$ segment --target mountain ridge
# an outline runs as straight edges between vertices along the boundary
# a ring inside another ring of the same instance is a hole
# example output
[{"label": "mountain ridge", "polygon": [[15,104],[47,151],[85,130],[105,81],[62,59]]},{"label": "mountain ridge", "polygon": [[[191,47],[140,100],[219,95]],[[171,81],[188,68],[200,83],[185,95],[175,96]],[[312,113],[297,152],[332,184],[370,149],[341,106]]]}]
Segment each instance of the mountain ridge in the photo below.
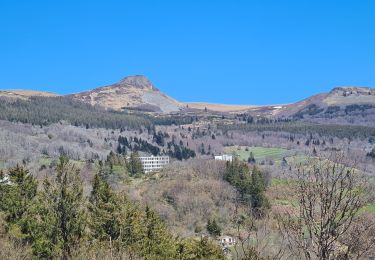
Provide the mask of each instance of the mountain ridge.
[{"label": "mountain ridge", "polygon": [[[375,88],[366,87],[344,86],[334,87],[331,91],[314,95],[297,102],[289,104],[259,105],[243,105],[197,102],[180,102],[162,92],[146,77],[142,75],[128,76],[113,84],[96,88],[86,91],[66,95],[91,105],[98,105],[109,109],[120,110],[128,109],[133,110],[138,110],[146,112],[170,113],[193,110],[209,110],[217,112],[245,112],[254,113],[254,115],[271,116],[291,116],[308,107],[314,105],[322,108],[326,108],[332,106],[344,106],[356,104],[371,104],[375,105]],[[60,95],[50,92],[28,90],[0,90],[0,96],[4,96],[14,98],[28,98],[32,96],[40,96],[52,97]]]}]

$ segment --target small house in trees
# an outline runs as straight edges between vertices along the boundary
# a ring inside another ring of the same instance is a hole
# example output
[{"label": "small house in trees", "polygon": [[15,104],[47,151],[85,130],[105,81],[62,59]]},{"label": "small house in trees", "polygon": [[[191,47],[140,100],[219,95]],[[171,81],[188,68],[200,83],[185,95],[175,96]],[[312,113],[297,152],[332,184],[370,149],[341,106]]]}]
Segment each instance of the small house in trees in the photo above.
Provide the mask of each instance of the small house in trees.
[{"label": "small house in trees", "polygon": [[219,244],[223,247],[227,247],[232,246],[236,244],[236,242],[235,238],[232,237],[227,235],[223,235],[225,236],[220,236],[216,238]]},{"label": "small house in trees", "polygon": [[8,175],[0,173],[0,184],[5,184],[10,185],[11,183]]},{"label": "small house in trees", "polygon": [[223,161],[227,161],[232,162],[233,160],[233,155],[229,155],[225,154],[223,155],[215,156],[215,160]]}]

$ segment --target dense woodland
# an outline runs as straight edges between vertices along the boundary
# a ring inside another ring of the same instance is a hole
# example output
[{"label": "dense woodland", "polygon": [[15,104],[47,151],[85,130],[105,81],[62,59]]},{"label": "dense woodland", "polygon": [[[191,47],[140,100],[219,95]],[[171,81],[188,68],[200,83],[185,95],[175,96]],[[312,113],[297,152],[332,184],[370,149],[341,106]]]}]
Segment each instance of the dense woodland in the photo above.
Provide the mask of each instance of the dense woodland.
[{"label": "dense woodland", "polygon": [[323,124],[303,122],[288,122],[286,123],[282,122],[270,123],[242,124],[224,125],[219,125],[219,128],[225,131],[231,130],[252,131],[266,131],[285,132],[295,134],[305,134],[303,135],[316,134],[322,136],[330,137],[345,138],[356,139],[354,138],[365,139],[370,138],[375,136],[375,127],[368,126],[350,125],[345,125]]},{"label": "dense woodland", "polygon": [[62,121],[65,121],[74,126],[83,126],[87,128],[102,128],[119,129],[123,128],[132,129],[137,129],[142,126],[146,127],[151,125],[151,122],[143,116],[130,115],[122,112],[107,111],[99,107],[95,107],[67,97],[31,97],[27,100],[17,99],[11,99],[2,97],[0,104],[0,119],[15,122],[29,123],[35,125],[45,126]]},{"label": "dense woodland", "polygon": [[[0,108],[0,198],[0,258],[26,259],[35,258],[58,259],[328,259],[363,259],[374,257],[375,233],[374,210],[375,128],[370,126],[346,125],[314,121],[314,115],[342,113],[352,114],[362,110],[356,107],[349,111],[333,108],[314,113],[312,107],[300,117],[285,119],[255,118],[250,115],[212,114],[208,111],[183,115],[147,115],[136,112],[113,112],[62,97],[56,98],[31,98],[27,100],[2,99]],[[159,172],[144,174],[138,155],[170,155],[171,163]],[[260,158],[250,152],[248,157],[241,159],[235,153],[245,152],[255,147],[280,149],[284,153],[282,158],[266,157]],[[223,248],[215,239],[221,235],[229,235],[238,241],[232,248]],[[212,156],[230,152],[236,155],[233,162],[217,162]],[[362,108],[368,112],[373,108]]]},{"label": "dense woodland", "polygon": [[[144,208],[129,200],[125,194],[115,192],[106,181],[106,174],[101,166],[93,178],[90,195],[85,196],[78,169],[65,157],[61,157],[55,169],[55,175],[45,179],[40,184],[25,168],[19,167],[9,169],[9,181],[0,183],[1,234],[0,240],[1,250],[0,255],[2,259],[11,256],[15,258],[29,258],[33,255],[38,258],[58,258],[67,259],[74,258],[99,259],[225,259],[220,247],[206,238],[196,239],[180,239],[173,236],[157,214],[147,206]],[[22,247],[22,251],[17,250]]]}]

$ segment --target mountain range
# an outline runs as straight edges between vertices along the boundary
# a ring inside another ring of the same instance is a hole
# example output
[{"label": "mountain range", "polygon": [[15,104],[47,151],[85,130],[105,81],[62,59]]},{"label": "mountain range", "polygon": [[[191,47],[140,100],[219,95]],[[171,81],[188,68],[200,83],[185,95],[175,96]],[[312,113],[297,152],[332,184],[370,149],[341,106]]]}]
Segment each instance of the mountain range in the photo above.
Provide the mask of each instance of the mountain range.
[{"label": "mountain range", "polygon": [[[255,105],[231,105],[204,103],[186,103],[180,102],[169,96],[163,93],[148,80],[145,76],[137,75],[133,76],[129,76],[114,84],[97,88],[92,90],[68,95],[74,99],[93,105],[101,106],[108,109],[119,110],[134,110],[147,112],[168,113],[208,110],[215,112],[223,112],[227,113],[234,112],[239,113],[241,112],[264,116],[279,116],[288,117],[306,111],[311,114],[334,107],[342,108],[352,105],[370,105],[370,107],[375,107],[375,89],[364,87],[337,87],[326,93],[322,93],[309,97],[304,100],[292,104],[259,106]],[[0,90],[0,96],[26,99],[32,96],[38,96],[52,97],[60,95],[54,93],[28,90]]]}]

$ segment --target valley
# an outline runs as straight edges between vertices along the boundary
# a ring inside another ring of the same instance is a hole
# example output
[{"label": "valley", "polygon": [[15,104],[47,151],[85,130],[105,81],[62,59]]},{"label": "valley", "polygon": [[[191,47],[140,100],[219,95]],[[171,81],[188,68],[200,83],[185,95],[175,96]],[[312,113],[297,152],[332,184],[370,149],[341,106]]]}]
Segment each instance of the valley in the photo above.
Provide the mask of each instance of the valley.
[{"label": "valley", "polygon": [[[179,254],[180,259],[275,259],[291,259],[316,250],[315,243],[309,248],[300,247],[297,232],[312,224],[299,213],[306,208],[303,198],[316,198],[311,203],[326,199],[315,197],[321,187],[332,188],[332,203],[338,203],[340,210],[329,211],[336,218],[343,212],[347,215],[339,222],[348,227],[340,236],[331,235],[326,239],[334,239],[341,249],[332,250],[336,255],[349,251],[352,257],[360,253],[368,257],[374,256],[375,212],[375,155],[375,90],[368,88],[335,88],[331,92],[315,96],[295,104],[262,106],[245,106],[179,102],[161,92],[144,76],[130,76],[115,84],[90,91],[65,96],[31,91],[0,91],[0,167],[1,171],[0,194],[0,241],[4,254],[11,254],[19,245],[17,241],[28,241],[24,251],[14,255],[14,259],[27,258],[33,255],[53,256],[60,254],[47,244],[42,247],[52,251],[44,251],[37,246],[49,237],[31,237],[27,230],[43,227],[43,222],[30,226],[23,226],[28,216],[41,217],[38,207],[48,211],[55,210],[40,202],[42,198],[53,200],[53,195],[62,184],[59,180],[60,174],[73,174],[72,185],[83,192],[73,195],[79,197],[77,214],[89,214],[87,231],[81,230],[86,237],[74,251],[75,257],[89,257],[93,254],[108,255],[108,251],[115,250],[117,259],[174,259]],[[169,156],[170,162],[163,169],[145,173],[139,156]],[[32,199],[23,198],[19,190],[23,184],[9,185],[4,176],[9,176],[11,183],[18,183],[16,178],[33,178],[35,189]],[[9,198],[25,200],[24,212],[11,219],[13,202]],[[235,239],[237,243],[227,246],[217,242],[221,235]],[[131,227],[135,233],[128,234],[133,240],[127,240],[120,231],[125,227]],[[153,223],[159,228],[146,231],[141,228],[144,223]],[[215,160],[216,155],[231,155],[232,161]],[[320,203],[308,210],[319,212]],[[202,250],[212,252],[207,256],[198,255]],[[303,226],[298,226],[294,219],[305,221]],[[348,191],[343,199],[335,194]],[[155,231],[155,239],[145,234]],[[153,244],[157,239],[165,241],[159,245]],[[354,232],[357,227],[364,229],[361,233]],[[93,196],[104,196],[103,201]],[[260,258],[249,258],[253,254]],[[21,174],[25,169],[29,174]]]}]

